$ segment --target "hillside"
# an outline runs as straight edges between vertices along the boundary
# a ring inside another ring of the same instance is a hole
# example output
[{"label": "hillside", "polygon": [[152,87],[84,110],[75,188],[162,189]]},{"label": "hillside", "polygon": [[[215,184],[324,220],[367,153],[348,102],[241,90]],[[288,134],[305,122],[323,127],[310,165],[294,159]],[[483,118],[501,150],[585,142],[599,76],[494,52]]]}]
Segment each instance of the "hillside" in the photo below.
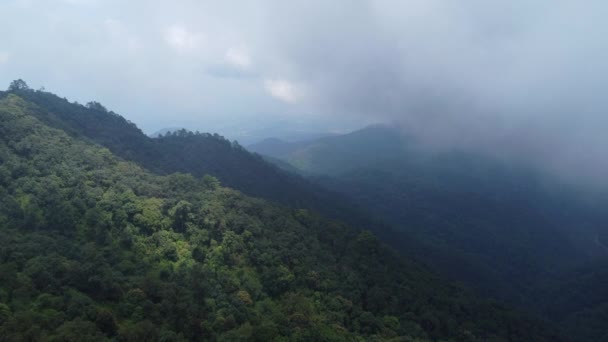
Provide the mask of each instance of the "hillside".
[{"label": "hillside", "polygon": [[268,138],[261,141],[251,145],[247,146],[247,149],[256,153],[266,156],[277,158],[282,158],[287,156],[300,148],[308,146],[310,143],[310,141],[289,142],[276,138]]},{"label": "hillside", "polygon": [[166,341],[197,340],[351,340],[361,337],[367,340],[411,340],[516,340],[557,341],[558,337],[536,323],[494,304],[477,301],[459,287],[448,284],[412,262],[401,260],[371,235],[319,217],[306,211],[285,209],[223,187],[211,175],[199,179],[182,173],[159,177],[117,157],[104,148],[45,125],[34,116],[41,108],[10,94],[0,101],[0,235],[0,336],[7,340],[97,341],[113,338],[123,341],[160,340]]},{"label": "hillside", "polygon": [[[585,336],[588,330],[596,330],[582,340],[601,338],[596,327],[587,329],[584,319],[593,325],[598,319],[591,314],[584,315],[584,305],[565,304],[545,295],[544,291],[555,291],[566,297],[568,290],[579,294],[581,287],[593,290],[592,298],[605,298],[598,303],[605,303],[608,298],[593,284],[568,285],[566,274],[575,274],[572,270],[608,256],[605,246],[597,241],[607,234],[608,217],[603,207],[605,195],[590,195],[552,180],[523,165],[508,164],[483,156],[455,150],[432,153],[422,148],[415,140],[388,126],[373,126],[347,135],[324,138],[298,146],[265,147],[265,152],[299,169],[330,190],[341,193],[403,233],[414,238],[391,244],[401,252],[424,261],[440,272],[490,295],[549,317],[570,328],[574,336]],[[577,320],[565,323],[564,308],[576,308],[569,316],[577,316]],[[258,146],[250,146],[252,150],[262,152]],[[272,151],[289,151],[278,154]]]},{"label": "hillside", "polygon": [[3,94],[14,94],[38,106],[31,114],[49,126],[63,130],[72,137],[83,139],[102,145],[121,158],[132,161],[157,174],[168,174],[176,172],[188,173],[198,177],[208,174],[218,178],[223,184],[253,196],[294,207],[312,209],[330,217],[339,219],[361,227],[370,227],[374,224],[365,211],[343,196],[329,191],[293,173],[287,172],[268,162],[258,155],[250,153],[235,142],[231,142],[216,134],[203,133],[180,130],[155,138],[148,137],[134,124],[96,102],[90,102],[85,105],[70,102],[66,99],[46,91],[32,90],[25,83],[20,87],[13,87]]}]

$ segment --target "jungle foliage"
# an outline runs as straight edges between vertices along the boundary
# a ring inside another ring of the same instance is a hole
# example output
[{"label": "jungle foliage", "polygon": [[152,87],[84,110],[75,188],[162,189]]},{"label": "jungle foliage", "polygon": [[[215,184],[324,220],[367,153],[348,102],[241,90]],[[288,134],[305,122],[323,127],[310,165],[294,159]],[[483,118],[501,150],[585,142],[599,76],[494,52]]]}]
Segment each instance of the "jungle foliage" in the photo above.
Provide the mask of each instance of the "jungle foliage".
[{"label": "jungle foliage", "polygon": [[216,177],[208,175],[200,177],[182,173],[157,175],[121,158],[90,140],[47,125],[38,116],[52,113],[11,93],[4,93],[0,105],[0,341],[101,341],[270,340],[319,341],[385,340],[404,341],[448,340],[459,341],[516,340],[555,341],[560,339],[543,324],[491,302],[479,300],[460,287],[443,280],[417,264],[399,257],[370,234],[321,217],[310,210],[284,208],[222,186]]}]

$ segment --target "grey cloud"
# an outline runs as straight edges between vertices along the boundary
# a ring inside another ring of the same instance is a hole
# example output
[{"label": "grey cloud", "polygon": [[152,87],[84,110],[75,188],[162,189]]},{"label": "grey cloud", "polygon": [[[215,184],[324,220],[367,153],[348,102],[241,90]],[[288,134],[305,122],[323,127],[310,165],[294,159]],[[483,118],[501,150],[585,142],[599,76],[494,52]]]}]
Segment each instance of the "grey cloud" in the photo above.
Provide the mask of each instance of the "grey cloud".
[{"label": "grey cloud", "polygon": [[535,163],[568,178],[602,180],[608,169],[608,135],[601,133],[608,128],[608,104],[603,93],[608,87],[608,47],[605,42],[608,26],[605,22],[608,6],[603,1],[516,1],[502,2],[472,1],[466,2],[413,0],[400,2],[386,1],[355,2],[346,8],[331,5],[291,4],[278,9],[275,16],[284,19],[277,24],[279,50],[291,63],[292,77],[307,85],[316,106],[346,115],[371,116],[398,122],[409,132],[443,148],[471,148],[505,158],[515,158]]},{"label": "grey cloud", "polygon": [[[419,0],[291,1],[212,2],[191,0],[172,1],[7,0],[0,3],[4,19],[0,24],[0,81],[6,84],[17,77],[82,102],[97,99],[150,131],[167,126],[199,125],[193,129],[219,128],[225,120],[244,122],[264,112],[268,118],[306,119],[310,113],[327,116],[328,120],[393,121],[434,146],[470,148],[503,157],[532,161],[570,179],[602,179],[608,168],[607,104],[604,93],[608,86],[608,49],[606,45],[608,6],[604,1],[541,0],[484,1]],[[289,90],[297,89],[298,97],[289,96]]]}]

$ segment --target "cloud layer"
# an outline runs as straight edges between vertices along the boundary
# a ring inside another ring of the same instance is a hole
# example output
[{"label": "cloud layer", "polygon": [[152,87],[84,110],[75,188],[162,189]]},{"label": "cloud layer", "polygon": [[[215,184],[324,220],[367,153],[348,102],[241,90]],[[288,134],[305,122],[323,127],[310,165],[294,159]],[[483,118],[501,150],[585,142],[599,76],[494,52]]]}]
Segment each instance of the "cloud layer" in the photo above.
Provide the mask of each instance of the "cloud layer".
[{"label": "cloud layer", "polygon": [[608,114],[604,91],[608,88],[607,5],[604,1],[540,0],[482,1],[455,2],[448,0],[292,1],[212,2],[189,0],[167,1],[7,0],[0,4],[5,19],[0,24],[3,42],[0,46],[0,81],[7,83],[17,76],[82,101],[98,99],[150,130],[164,126],[214,124],[224,121],[273,120],[281,116],[308,118],[314,115],[350,120],[399,122],[403,128],[440,148],[456,146],[534,162],[571,179],[601,179],[608,170]]},{"label": "cloud layer", "polygon": [[571,178],[600,180],[608,170],[608,135],[601,133],[608,128],[608,104],[603,94],[608,87],[608,48],[605,42],[608,26],[603,19],[608,13],[608,4],[600,1],[519,1],[497,2],[479,1],[459,2],[436,0],[409,0],[397,3],[390,1],[356,2],[349,7],[305,2],[280,9],[278,17],[286,19],[279,24],[281,50],[295,72],[291,76],[307,86],[307,92],[318,107],[347,115],[371,116],[400,123],[408,131],[441,148],[460,147],[471,148],[509,159],[526,160]]}]

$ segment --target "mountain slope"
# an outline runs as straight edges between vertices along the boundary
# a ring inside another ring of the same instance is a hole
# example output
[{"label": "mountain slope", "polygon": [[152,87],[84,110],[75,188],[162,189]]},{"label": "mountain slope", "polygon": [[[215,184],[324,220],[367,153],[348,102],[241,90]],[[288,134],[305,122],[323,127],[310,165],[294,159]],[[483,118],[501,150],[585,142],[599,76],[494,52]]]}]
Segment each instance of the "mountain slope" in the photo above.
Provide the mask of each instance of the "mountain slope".
[{"label": "mountain slope", "polygon": [[561,273],[544,280],[543,288],[534,294],[534,305],[540,306],[550,319],[572,333],[574,341],[608,341],[608,331],[605,326],[608,319],[608,287],[604,284],[608,284],[608,261],[600,260]]},{"label": "mountain slope", "polygon": [[251,145],[247,146],[247,149],[262,155],[269,156],[276,158],[281,158],[286,156],[301,148],[309,145],[311,141],[288,142],[280,139],[274,138],[268,138],[261,141]]},{"label": "mountain slope", "polygon": [[474,300],[460,288],[445,283],[417,265],[400,259],[370,235],[300,210],[287,210],[219,186],[215,178],[207,176],[200,180],[185,174],[157,176],[118,158],[108,150],[42,124],[34,115],[40,108],[11,94],[0,100],[0,245],[0,336],[7,340],[100,341],[115,338],[122,341],[160,340],[167,341],[196,340],[352,340],[361,337],[367,340],[449,339],[461,341],[506,340],[556,341],[560,339],[542,326],[493,304]]},{"label": "mountain slope", "polygon": [[[342,136],[325,138],[291,149],[288,154],[273,155],[309,174],[317,174],[312,178],[329,189],[344,194],[396,229],[414,237],[415,244],[402,240],[392,245],[400,251],[429,263],[434,268],[485,293],[550,316],[552,299],[537,294],[548,288],[546,282],[561,278],[560,274],[595,259],[606,259],[607,252],[597,236],[606,236],[608,217],[602,207],[606,197],[588,195],[553,181],[543,175],[521,166],[511,165],[482,156],[455,150],[433,153],[423,149],[412,139],[401,134],[399,130],[390,127],[374,126]],[[536,298],[546,298],[542,306]]]},{"label": "mountain slope", "polygon": [[85,106],[67,100],[49,92],[30,89],[28,86],[10,89],[6,92],[0,92],[0,98],[10,94],[17,95],[37,105],[30,113],[49,126],[63,130],[73,137],[102,145],[118,156],[136,163],[159,175],[175,172],[183,172],[199,177],[208,174],[215,176],[225,185],[251,195],[292,207],[308,209],[359,228],[369,229],[378,237],[396,247],[407,245],[416,246],[417,242],[412,241],[412,237],[395,231],[344,196],[313,183],[293,172],[294,168],[283,165],[275,166],[260,156],[248,152],[239,145],[228,141],[217,134],[197,133],[181,130],[154,139],[147,136],[134,124],[96,102],[89,103]]},{"label": "mountain slope", "polygon": [[262,157],[248,152],[236,143],[231,142],[216,134],[198,133],[181,130],[156,138],[149,138],[134,124],[115,113],[104,108],[101,104],[94,102],[83,105],[72,103],[51,93],[24,88],[11,89],[0,96],[15,94],[39,107],[31,113],[38,119],[52,127],[64,130],[71,136],[97,143],[105,147],[118,156],[136,163],[158,174],[167,174],[175,172],[189,173],[197,177],[207,174],[215,176],[225,185],[239,190],[247,194],[298,208],[312,209],[325,215],[364,227],[370,227],[375,225],[365,212],[343,196],[328,191],[299,176],[283,170],[266,161]]}]

